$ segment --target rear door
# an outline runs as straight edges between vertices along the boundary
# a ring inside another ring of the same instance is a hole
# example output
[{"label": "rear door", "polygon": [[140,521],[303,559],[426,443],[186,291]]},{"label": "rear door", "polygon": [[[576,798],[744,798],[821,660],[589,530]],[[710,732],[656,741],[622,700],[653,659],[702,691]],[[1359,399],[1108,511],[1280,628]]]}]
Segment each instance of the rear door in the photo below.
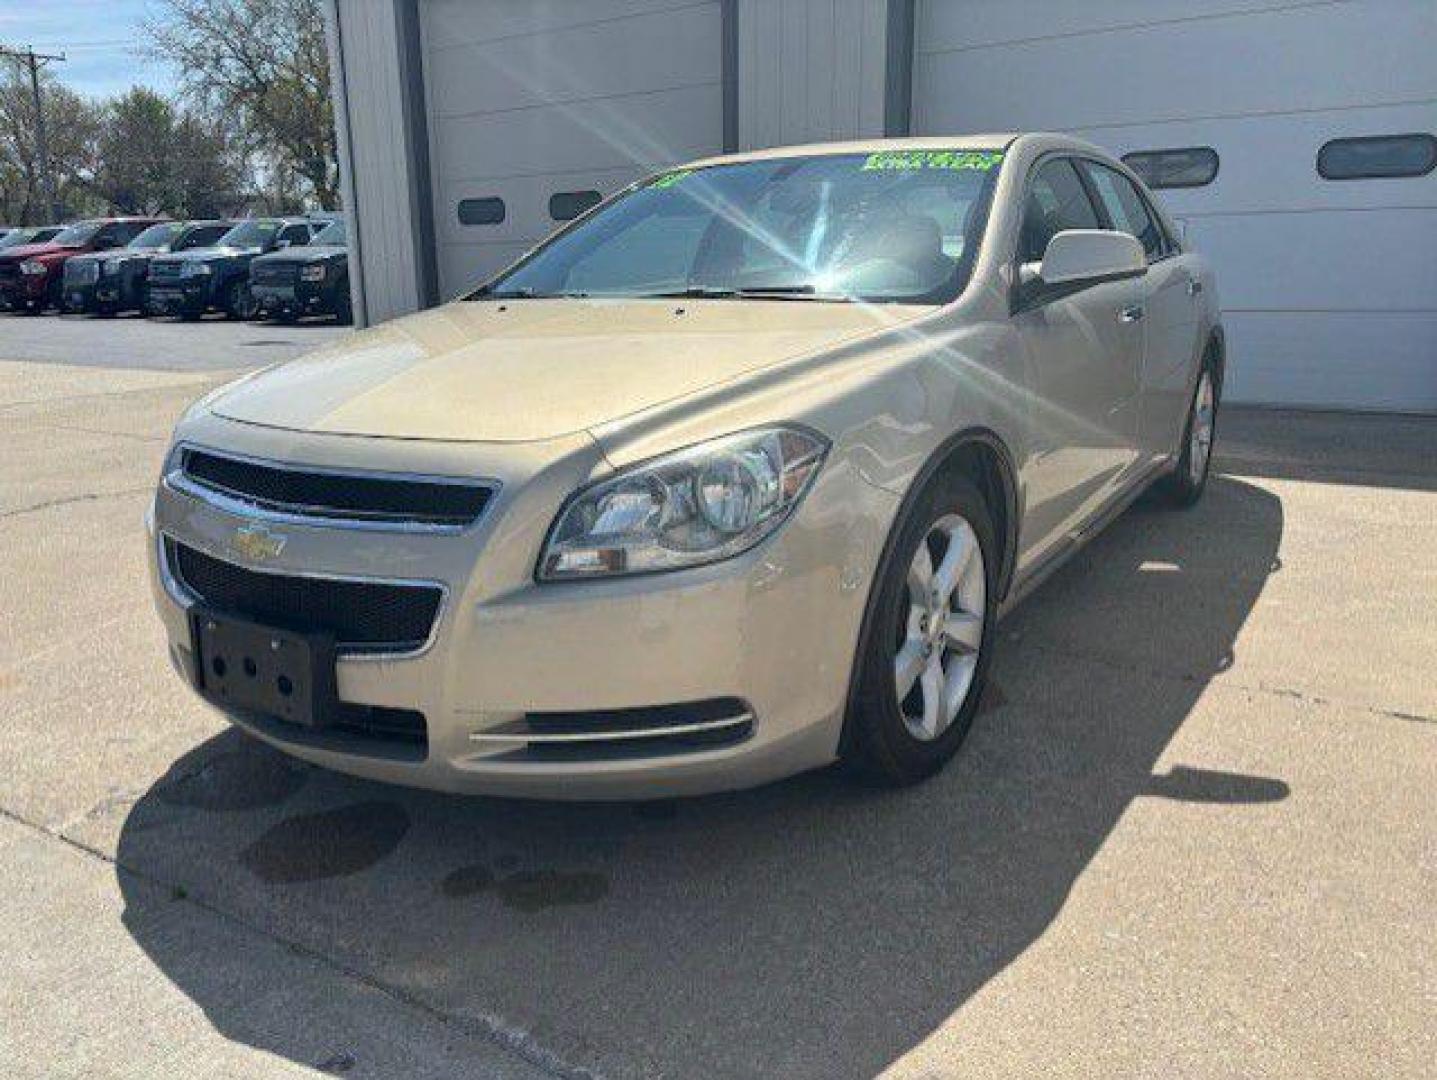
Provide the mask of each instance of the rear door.
[{"label": "rear door", "polygon": [[1193,370],[1202,286],[1192,264],[1195,258],[1184,255],[1132,181],[1122,173],[1103,164],[1086,159],[1080,162],[1111,228],[1128,233],[1141,242],[1150,265],[1145,279],[1145,352],[1141,375],[1141,400],[1139,412],[1138,443],[1145,458],[1150,462],[1174,451],[1186,413],[1189,377]]},{"label": "rear door", "polygon": [[[1013,322],[1024,345],[1027,366],[1029,443],[1024,469],[1025,504],[1022,561],[1036,562],[1085,524],[1121,484],[1137,460],[1138,409],[1143,348],[1143,277],[1090,285],[1079,291],[1020,305]],[[1062,230],[1103,228],[1103,220],[1071,157],[1042,157],[1029,176],[1016,258],[1019,264],[1040,262],[1050,238]]]}]

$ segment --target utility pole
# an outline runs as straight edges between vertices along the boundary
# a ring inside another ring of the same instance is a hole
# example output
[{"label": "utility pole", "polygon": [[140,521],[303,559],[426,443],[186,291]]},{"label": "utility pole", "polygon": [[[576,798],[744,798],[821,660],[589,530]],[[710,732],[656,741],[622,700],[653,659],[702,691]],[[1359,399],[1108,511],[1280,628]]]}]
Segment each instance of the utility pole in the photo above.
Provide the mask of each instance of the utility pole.
[{"label": "utility pole", "polygon": [[50,207],[51,221],[57,224],[62,215],[53,174],[50,165],[39,76],[40,67],[47,62],[65,62],[64,54],[38,54],[31,48],[21,51],[0,47],[0,55],[21,61],[28,67],[36,119],[36,145],[41,186]]}]

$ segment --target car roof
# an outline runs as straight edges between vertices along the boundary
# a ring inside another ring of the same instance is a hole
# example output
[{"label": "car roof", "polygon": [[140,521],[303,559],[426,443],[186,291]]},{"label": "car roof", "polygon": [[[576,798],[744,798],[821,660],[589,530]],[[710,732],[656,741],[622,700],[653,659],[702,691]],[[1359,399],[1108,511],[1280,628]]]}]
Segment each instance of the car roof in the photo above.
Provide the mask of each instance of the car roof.
[{"label": "car roof", "polygon": [[1074,149],[1110,157],[1108,152],[1093,144],[1066,134],[1050,132],[1017,132],[1009,131],[959,135],[933,135],[788,145],[730,154],[717,155],[684,163],[683,167],[693,168],[796,157],[812,157],[927,149],[964,150],[996,149],[1009,150],[1021,141],[1025,146],[1039,143],[1038,149]]}]

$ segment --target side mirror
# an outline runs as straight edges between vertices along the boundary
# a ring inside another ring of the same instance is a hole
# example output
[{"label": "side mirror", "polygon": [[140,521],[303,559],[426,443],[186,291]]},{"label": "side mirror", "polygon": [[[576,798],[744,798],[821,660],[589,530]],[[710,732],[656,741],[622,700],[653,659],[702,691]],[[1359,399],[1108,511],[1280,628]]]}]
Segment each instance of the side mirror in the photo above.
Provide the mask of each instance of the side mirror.
[{"label": "side mirror", "polygon": [[1042,262],[1037,268],[1036,275],[1046,287],[1096,283],[1141,275],[1147,268],[1146,256],[1140,243],[1127,233],[1105,230],[1065,230],[1054,235],[1047,245]]}]

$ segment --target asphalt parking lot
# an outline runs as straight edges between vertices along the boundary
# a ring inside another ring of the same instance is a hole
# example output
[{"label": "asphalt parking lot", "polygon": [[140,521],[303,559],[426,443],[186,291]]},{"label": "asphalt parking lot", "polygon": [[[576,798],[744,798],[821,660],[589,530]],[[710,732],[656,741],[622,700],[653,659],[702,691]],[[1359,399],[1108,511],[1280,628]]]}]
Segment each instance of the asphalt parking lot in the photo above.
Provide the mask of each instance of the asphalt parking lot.
[{"label": "asphalt parking lot", "polygon": [[[1006,621],[993,684],[965,753],[934,782],[898,793],[861,790],[826,772],[742,794],[673,803],[583,806],[462,799],[391,789],[302,766],[238,734],[185,690],[168,668],[146,590],[141,518],[171,424],[186,403],[220,380],[220,354],[251,366],[331,332],[320,328],[182,326],[193,357],[127,319],[105,332],[135,336],[123,349],[80,320],[3,320],[0,330],[0,574],[4,582],[0,645],[0,1056],[5,1076],[315,1075],[453,1077],[1430,1076],[1437,1049],[1437,557],[1437,420],[1229,410],[1221,423],[1219,473],[1200,507],[1181,514],[1139,504]],[[45,363],[25,334],[74,333],[72,363]]]}]

